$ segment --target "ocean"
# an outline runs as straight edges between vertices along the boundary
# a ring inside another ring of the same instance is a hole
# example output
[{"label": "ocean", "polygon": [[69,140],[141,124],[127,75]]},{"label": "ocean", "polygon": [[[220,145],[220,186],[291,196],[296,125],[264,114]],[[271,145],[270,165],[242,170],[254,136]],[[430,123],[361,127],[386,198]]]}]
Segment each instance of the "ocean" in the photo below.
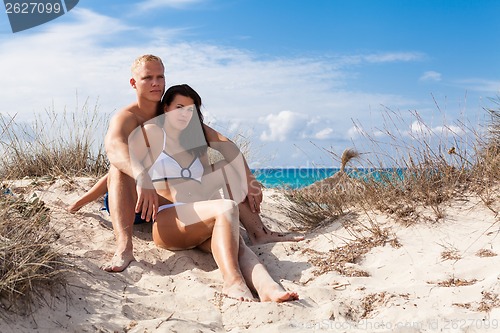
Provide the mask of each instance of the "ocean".
[{"label": "ocean", "polygon": [[252,170],[257,180],[261,182],[266,188],[291,188],[295,189],[307,186],[317,181],[330,177],[340,170],[339,168],[264,168],[262,169],[254,169]]},{"label": "ocean", "polygon": [[[288,188],[295,189],[302,188],[320,180],[330,177],[341,170],[338,168],[264,168],[260,169],[252,169],[252,171],[258,181],[268,188]],[[360,179],[365,179],[369,178],[378,181],[390,179],[395,177],[400,179],[404,178],[404,169],[400,168],[394,168],[378,169],[368,168],[362,169],[346,169],[346,172],[352,177]]]}]

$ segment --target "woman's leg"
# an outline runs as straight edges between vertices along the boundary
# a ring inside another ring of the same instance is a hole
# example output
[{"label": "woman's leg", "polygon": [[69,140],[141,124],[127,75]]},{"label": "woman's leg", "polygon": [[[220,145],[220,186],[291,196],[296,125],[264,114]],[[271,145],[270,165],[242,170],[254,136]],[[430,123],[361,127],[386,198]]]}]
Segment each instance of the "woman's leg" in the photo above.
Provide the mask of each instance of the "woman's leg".
[{"label": "woman's leg", "polygon": [[259,213],[252,211],[247,200],[240,200],[241,202],[230,196],[237,187],[228,185],[227,183],[230,179],[222,173],[222,170],[229,167],[227,162],[223,160],[212,165],[212,172],[204,176],[203,181],[204,189],[212,192],[206,193],[210,198],[213,193],[218,194],[214,192],[222,187],[224,191],[224,197],[237,201],[239,204],[239,212],[240,222],[246,230],[250,241],[252,245],[263,244],[273,242],[278,242],[289,241],[296,242],[304,240],[305,236],[294,233],[286,232],[278,232],[270,230],[263,222]]},{"label": "woman's leg", "polygon": [[96,184],[81,197],[75,202],[67,207],[68,212],[75,213],[85,205],[95,200],[104,195],[107,191],[107,185],[108,173],[106,175],[99,179]]},{"label": "woman's leg", "polygon": [[211,165],[208,173],[204,175],[202,180],[204,193],[208,199],[215,193],[222,189],[224,193],[224,197],[235,201],[239,203],[244,201],[248,192],[246,176],[237,170],[237,163],[229,163],[224,160],[222,160]]},{"label": "woman's leg", "polygon": [[[240,236],[239,255],[239,262],[240,268],[247,284],[250,288],[258,293],[260,301],[269,301],[282,302],[296,300],[299,298],[298,294],[294,292],[287,292],[277,283],[272,278],[263,264],[258,259],[254,252],[246,245]],[[209,239],[198,247],[206,252],[210,252],[211,246],[211,239]]]},{"label": "woman's leg", "polygon": [[304,240],[305,236],[290,232],[279,232],[271,230],[264,224],[259,213],[251,211],[248,201],[243,201],[239,206],[240,221],[244,228],[246,229],[251,245],[255,245],[276,242],[288,242],[286,241],[296,242]]},{"label": "woman's leg", "polygon": [[264,302],[267,301],[282,302],[296,300],[300,297],[296,292],[287,292],[271,277],[265,266],[261,263],[256,255],[245,243],[242,239],[240,239],[239,254],[239,258],[240,268],[249,287],[257,291],[260,301]]},{"label": "woman's leg", "polygon": [[157,246],[173,250],[188,249],[201,245],[211,238],[211,251],[224,279],[223,292],[229,296],[241,300],[253,300],[253,296],[246,284],[239,266],[239,259],[238,255],[240,242],[239,231],[238,208],[236,203],[230,200],[220,199],[186,204],[166,209],[160,212],[156,221],[153,226],[153,239]]}]

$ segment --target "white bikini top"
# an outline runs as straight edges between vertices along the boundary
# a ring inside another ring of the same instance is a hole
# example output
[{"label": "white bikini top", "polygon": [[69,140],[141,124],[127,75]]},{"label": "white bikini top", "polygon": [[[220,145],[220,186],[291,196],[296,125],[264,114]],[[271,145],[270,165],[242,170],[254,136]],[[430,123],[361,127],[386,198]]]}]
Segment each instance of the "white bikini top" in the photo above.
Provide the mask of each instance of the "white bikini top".
[{"label": "white bikini top", "polygon": [[162,151],[151,167],[148,172],[153,182],[162,181],[170,179],[177,179],[181,178],[186,179],[191,179],[200,182],[204,172],[204,168],[199,158],[195,157],[191,163],[187,167],[183,167],[170,155],[165,151],[166,143],[166,134],[163,129],[164,139],[163,147]]}]

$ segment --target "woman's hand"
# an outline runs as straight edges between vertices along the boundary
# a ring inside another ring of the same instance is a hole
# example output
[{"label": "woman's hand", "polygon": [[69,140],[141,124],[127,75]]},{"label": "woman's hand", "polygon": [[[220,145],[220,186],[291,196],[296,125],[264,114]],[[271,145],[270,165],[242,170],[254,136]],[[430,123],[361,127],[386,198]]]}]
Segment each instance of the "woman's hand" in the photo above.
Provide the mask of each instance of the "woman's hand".
[{"label": "woman's hand", "polygon": [[262,187],[261,183],[256,180],[252,175],[248,180],[248,189],[247,200],[251,210],[254,213],[260,213],[260,206],[263,199]]},{"label": "woman's hand", "polygon": [[143,172],[137,177],[136,184],[136,189],[138,197],[135,209],[135,213],[141,213],[141,218],[148,222],[156,220],[158,211],[159,201],[157,193],[147,172]]}]

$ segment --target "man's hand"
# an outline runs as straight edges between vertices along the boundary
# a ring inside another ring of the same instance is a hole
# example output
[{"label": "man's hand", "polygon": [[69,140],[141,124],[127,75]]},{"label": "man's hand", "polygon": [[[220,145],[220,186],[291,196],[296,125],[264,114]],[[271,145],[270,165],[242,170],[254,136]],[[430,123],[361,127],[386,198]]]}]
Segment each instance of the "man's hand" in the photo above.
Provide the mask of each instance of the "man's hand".
[{"label": "man's hand", "polygon": [[137,184],[136,188],[138,197],[135,209],[135,213],[141,213],[141,218],[148,222],[156,220],[158,211],[158,194],[154,188],[150,178],[147,172],[142,172],[137,179]]},{"label": "man's hand", "polygon": [[263,199],[262,187],[261,183],[257,181],[254,177],[250,177],[248,181],[248,189],[247,200],[251,210],[254,213],[260,213],[260,206]]}]

